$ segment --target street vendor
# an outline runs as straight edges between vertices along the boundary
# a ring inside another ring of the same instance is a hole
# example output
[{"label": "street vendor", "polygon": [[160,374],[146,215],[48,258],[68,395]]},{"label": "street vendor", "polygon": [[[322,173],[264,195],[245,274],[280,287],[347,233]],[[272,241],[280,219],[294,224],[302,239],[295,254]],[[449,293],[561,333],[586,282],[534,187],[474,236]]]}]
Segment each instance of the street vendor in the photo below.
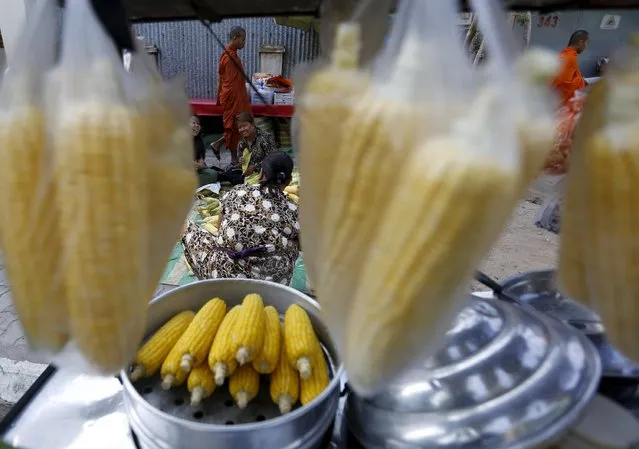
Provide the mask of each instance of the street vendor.
[{"label": "street vendor", "polygon": [[202,137],[200,121],[198,117],[194,115],[191,118],[191,125],[193,136],[194,162],[194,167],[198,176],[199,187],[201,186],[217,182],[218,176],[216,171],[208,168],[205,161],[206,153],[206,148]]},{"label": "street vendor", "polygon": [[255,124],[252,114],[249,112],[242,112],[237,115],[236,119],[241,138],[237,148],[241,161],[243,173],[246,184],[257,184],[260,180],[260,172],[262,167],[262,163],[266,156],[279,151],[274,138],[271,134],[258,128]]},{"label": "street vendor", "polygon": [[220,278],[244,278],[265,280],[289,285],[299,253],[299,226],[297,205],[290,201],[284,191],[292,180],[293,160],[283,152],[268,154],[261,162],[259,183],[254,185],[239,185],[232,188],[222,199],[219,220],[219,230],[215,235],[193,224],[189,225],[182,240],[185,256],[194,273],[199,279]]},{"label": "street vendor", "polygon": [[553,81],[551,86],[559,93],[560,106],[567,106],[577,91],[585,88],[587,84],[580,71],[578,63],[578,55],[582,53],[587,48],[589,41],[589,33],[584,30],[579,30],[571,35],[568,45],[559,55],[561,62],[561,67],[559,72]]}]

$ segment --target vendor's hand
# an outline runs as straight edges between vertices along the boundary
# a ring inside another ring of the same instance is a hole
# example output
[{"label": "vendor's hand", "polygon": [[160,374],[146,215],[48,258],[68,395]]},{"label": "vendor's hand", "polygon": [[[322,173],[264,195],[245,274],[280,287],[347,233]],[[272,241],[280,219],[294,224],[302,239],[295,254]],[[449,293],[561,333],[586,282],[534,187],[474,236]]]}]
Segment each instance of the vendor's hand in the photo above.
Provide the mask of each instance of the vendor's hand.
[{"label": "vendor's hand", "polygon": [[245,177],[248,176],[252,175],[255,171],[255,166],[253,165],[249,165],[246,170],[244,174]]},{"label": "vendor's hand", "polygon": [[203,169],[207,168],[204,160],[200,160],[198,161],[194,161],[194,167],[196,170]]}]

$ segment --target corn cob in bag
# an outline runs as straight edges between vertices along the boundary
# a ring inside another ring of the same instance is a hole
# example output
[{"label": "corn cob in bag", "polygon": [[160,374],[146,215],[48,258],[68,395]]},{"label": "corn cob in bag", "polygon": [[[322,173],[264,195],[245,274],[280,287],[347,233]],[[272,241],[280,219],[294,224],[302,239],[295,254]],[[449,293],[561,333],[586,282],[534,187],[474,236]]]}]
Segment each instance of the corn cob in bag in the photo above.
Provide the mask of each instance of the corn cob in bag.
[{"label": "corn cob in bag", "polygon": [[57,193],[50,168],[51,150],[47,136],[43,82],[45,76],[55,63],[55,42],[59,34],[55,3],[48,0],[39,0],[28,14],[28,20],[18,42],[11,68],[6,74],[0,87],[0,238],[14,306],[32,350],[48,355],[60,351],[67,342],[69,329],[58,263],[62,243],[58,230],[58,210],[56,204]]},{"label": "corn cob in bag", "polygon": [[[309,69],[303,67],[296,72],[296,83],[299,87],[300,99],[296,106],[297,112],[294,118],[296,143],[296,147],[303,149],[299,156],[300,171],[304,172],[309,182],[301,187],[300,196],[306,196],[306,202],[299,207],[312,209],[312,214],[300,213],[301,226],[307,231],[301,236],[303,250],[315,254],[322,249],[319,244],[324,229],[322,225],[327,205],[330,201],[326,186],[331,183],[332,167],[336,162],[333,151],[327,151],[326,142],[337,144],[341,140],[346,120],[352,112],[351,105],[370,88],[370,75],[359,67],[370,60],[383,41],[388,22],[389,0],[340,0],[324,2],[322,33],[323,48],[327,49],[328,59],[313,65],[311,73],[303,73]],[[306,262],[310,278],[315,282],[318,275],[313,259]],[[323,167],[319,171],[314,167]]]},{"label": "corn cob in bag", "polygon": [[639,215],[636,205],[639,195],[639,36],[634,36],[628,48],[614,60],[619,62],[606,73],[606,78],[596,84],[589,95],[576,130],[573,156],[568,177],[561,231],[559,270],[559,283],[564,293],[594,308],[601,315],[609,338],[626,356],[639,361],[639,229]]},{"label": "corn cob in bag", "polygon": [[[157,95],[157,83],[141,83],[139,74],[128,73],[124,68],[120,53],[98,20],[89,0],[69,0],[65,4],[61,59],[50,88],[56,92],[51,98],[49,122],[53,147],[52,169],[54,182],[57,188],[56,202],[62,247],[57,274],[62,282],[68,314],[70,345],[55,359],[59,365],[106,374],[115,373],[127,365],[135,354],[145,330],[147,304],[161,274],[161,257],[151,249],[151,241],[165,252],[167,247],[174,245],[178,232],[160,232],[151,222],[153,201],[157,194],[154,159],[162,149],[156,147],[159,139],[151,137],[150,129],[160,123],[156,110],[171,116],[174,124],[168,135],[173,135],[187,122],[184,96],[174,104],[168,95]],[[164,174],[161,181],[172,187],[162,191],[165,197],[177,190],[181,191],[162,212],[163,216],[174,215],[173,221],[182,223],[190,199]],[[176,159],[160,158],[162,167],[180,167]],[[178,149],[165,144],[173,153]],[[156,104],[150,106],[150,96]]]},{"label": "corn cob in bag", "polygon": [[[305,256],[315,260],[318,276],[316,287],[321,309],[342,356],[352,388],[362,396],[374,394],[387,382],[431,354],[458,309],[474,270],[500,232],[516,200],[520,165],[520,149],[515,119],[511,71],[503,71],[488,82],[479,83],[456,32],[457,9],[449,0],[406,0],[400,3],[388,50],[382,55],[372,74],[373,86],[353,107],[339,142],[325,141],[324,151],[332,152],[337,161],[332,167],[315,166],[314,170],[331,171],[330,196],[318,252],[309,254],[305,247]],[[304,210],[305,194],[301,194],[301,214],[314,214],[312,202]],[[310,182],[302,170],[303,187]]]},{"label": "corn cob in bag", "polygon": [[148,119],[146,121],[149,141],[148,150],[149,177],[148,182],[152,189],[148,201],[148,218],[150,229],[147,240],[149,265],[148,271],[150,295],[154,293],[176,242],[179,238],[181,229],[191,207],[195,190],[197,186],[196,176],[192,166],[191,153],[184,150],[192,146],[188,97],[182,83],[178,81],[165,82],[159,73],[151,56],[147,54],[141,41],[136,40],[136,52],[131,55],[131,72],[135,78],[135,82],[131,84],[131,94],[139,103]]}]

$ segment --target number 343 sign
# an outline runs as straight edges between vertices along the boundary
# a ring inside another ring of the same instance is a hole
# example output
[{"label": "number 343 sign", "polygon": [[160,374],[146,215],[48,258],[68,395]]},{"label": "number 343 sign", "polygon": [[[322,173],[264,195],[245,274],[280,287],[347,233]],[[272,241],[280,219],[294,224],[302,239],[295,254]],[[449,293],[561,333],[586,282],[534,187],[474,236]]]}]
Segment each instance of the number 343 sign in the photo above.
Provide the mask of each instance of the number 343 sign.
[{"label": "number 343 sign", "polygon": [[559,20],[559,14],[555,13],[553,14],[540,14],[538,17],[537,28],[553,28],[557,27]]}]

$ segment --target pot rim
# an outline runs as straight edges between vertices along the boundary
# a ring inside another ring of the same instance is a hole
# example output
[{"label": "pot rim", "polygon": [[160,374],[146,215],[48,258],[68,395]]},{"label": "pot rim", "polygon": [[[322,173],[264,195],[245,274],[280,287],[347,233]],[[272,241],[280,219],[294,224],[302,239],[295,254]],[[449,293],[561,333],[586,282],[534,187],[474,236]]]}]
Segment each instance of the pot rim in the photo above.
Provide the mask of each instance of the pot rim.
[{"label": "pot rim", "polygon": [[[224,433],[241,433],[254,431],[281,425],[295,420],[309,411],[318,407],[340,388],[340,381],[344,374],[344,368],[341,362],[334,371],[333,377],[324,391],[308,404],[304,405],[289,413],[262,422],[238,424],[231,426],[215,424],[199,423],[173,416],[154,407],[146,401],[129,380],[127,369],[119,371],[125,394],[130,395],[136,402],[141,404],[149,412],[163,419],[195,431],[214,431]],[[320,309],[319,303],[301,292],[285,285],[267,281],[242,279],[242,283],[251,283],[257,285],[272,285],[302,298],[311,306],[319,311]],[[166,292],[154,298],[148,305],[164,300],[177,290],[186,290],[195,285],[233,282],[235,279],[209,279],[195,282]]]}]

